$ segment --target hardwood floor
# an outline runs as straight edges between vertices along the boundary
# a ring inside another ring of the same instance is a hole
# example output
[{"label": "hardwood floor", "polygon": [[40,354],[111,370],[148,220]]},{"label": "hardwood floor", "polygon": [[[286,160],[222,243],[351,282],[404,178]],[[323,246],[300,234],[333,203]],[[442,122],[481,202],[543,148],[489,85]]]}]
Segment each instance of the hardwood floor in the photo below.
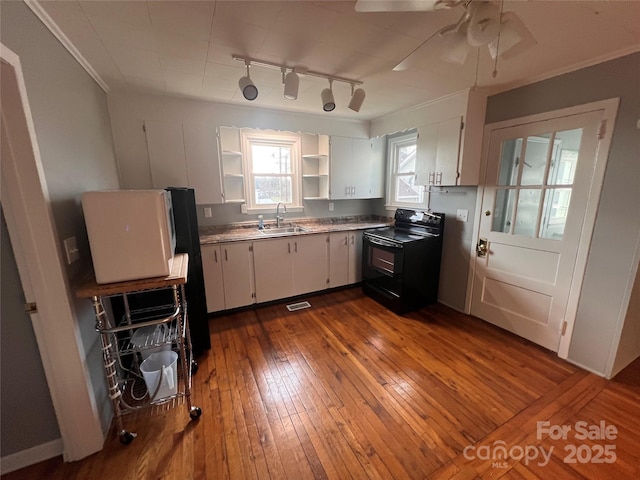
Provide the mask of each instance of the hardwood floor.
[{"label": "hardwood floor", "polygon": [[[201,419],[191,422],[184,406],[155,416],[124,417],[126,427],[139,433],[131,445],[124,446],[111,434],[102,451],[80,462],[64,464],[59,457],[2,477],[6,480],[44,478],[52,480],[72,479],[321,479],[409,479],[542,478],[634,479],[640,476],[640,361],[635,362],[611,382],[559,360],[556,355],[481,321],[436,304],[405,316],[394,315],[354,288],[309,298],[312,308],[290,313],[282,303],[212,319],[212,350],[200,360],[200,368],[194,379],[194,403],[204,409]],[[602,421],[618,429],[616,438],[584,440],[578,436],[583,422],[592,430]],[[538,422],[547,422],[552,435],[561,427],[570,428],[565,439],[554,439],[538,429]],[[509,458],[495,457],[505,449]],[[594,463],[612,458],[613,463]]]}]

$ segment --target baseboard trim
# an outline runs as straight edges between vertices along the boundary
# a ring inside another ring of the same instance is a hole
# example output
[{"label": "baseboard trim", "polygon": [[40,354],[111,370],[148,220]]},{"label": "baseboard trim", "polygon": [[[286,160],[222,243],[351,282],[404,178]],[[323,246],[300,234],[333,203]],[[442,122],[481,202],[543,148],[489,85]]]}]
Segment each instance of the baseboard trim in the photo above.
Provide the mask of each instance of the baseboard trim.
[{"label": "baseboard trim", "polygon": [[0,474],[3,475],[54,457],[62,455],[63,451],[63,446],[62,439],[58,439],[24,450],[0,458]]}]

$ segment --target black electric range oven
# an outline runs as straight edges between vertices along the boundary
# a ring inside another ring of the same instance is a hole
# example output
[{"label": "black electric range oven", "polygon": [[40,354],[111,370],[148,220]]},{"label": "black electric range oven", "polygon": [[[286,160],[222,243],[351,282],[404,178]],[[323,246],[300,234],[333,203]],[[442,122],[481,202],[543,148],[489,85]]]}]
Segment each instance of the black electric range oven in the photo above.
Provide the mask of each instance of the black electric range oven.
[{"label": "black electric range oven", "polygon": [[397,209],[395,215],[395,226],[368,230],[363,233],[362,280],[363,291],[368,295],[397,313],[403,313],[437,301],[445,214],[406,209]]}]

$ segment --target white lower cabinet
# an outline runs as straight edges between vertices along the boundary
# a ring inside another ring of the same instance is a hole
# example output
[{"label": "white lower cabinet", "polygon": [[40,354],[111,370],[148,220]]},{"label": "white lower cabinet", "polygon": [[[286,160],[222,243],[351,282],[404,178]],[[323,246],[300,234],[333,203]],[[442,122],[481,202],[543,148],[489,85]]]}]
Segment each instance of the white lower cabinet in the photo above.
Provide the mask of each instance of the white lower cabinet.
[{"label": "white lower cabinet", "polygon": [[332,288],[359,282],[361,278],[362,235],[362,231],[350,231],[346,232],[330,233],[329,262],[329,286]]},{"label": "white lower cabinet", "polygon": [[321,290],[328,288],[328,237],[325,233],[317,235],[307,235],[295,237],[293,240],[294,249],[293,262],[293,295],[298,295]]},{"label": "white lower cabinet", "polygon": [[205,290],[207,309],[208,312],[217,312],[225,309],[224,287],[222,266],[221,249],[219,245],[202,245],[201,250],[202,262]]},{"label": "white lower cabinet", "polygon": [[263,240],[254,243],[254,259],[256,290],[256,299],[258,303],[284,298],[320,290],[327,288],[328,270],[327,234],[318,234]]},{"label": "white lower cabinet", "polygon": [[254,279],[252,255],[252,244],[248,242],[240,242],[218,245],[202,245],[202,260],[205,283],[205,290],[208,312],[212,312],[249,305],[255,302],[254,289]]},{"label": "white lower cabinet", "polygon": [[362,241],[363,231],[351,231],[349,234],[349,268],[348,283],[351,284],[360,282],[362,278]]},{"label": "white lower cabinet", "polygon": [[362,231],[349,231],[295,236],[257,240],[253,242],[235,242],[213,245],[205,245],[201,247],[207,309],[209,313],[301,295],[326,289],[361,282]]},{"label": "white lower cabinet", "polygon": [[290,296],[293,288],[293,270],[291,256],[291,243],[288,237],[276,239],[261,240],[254,243],[254,262],[256,289],[256,301],[260,303]]}]

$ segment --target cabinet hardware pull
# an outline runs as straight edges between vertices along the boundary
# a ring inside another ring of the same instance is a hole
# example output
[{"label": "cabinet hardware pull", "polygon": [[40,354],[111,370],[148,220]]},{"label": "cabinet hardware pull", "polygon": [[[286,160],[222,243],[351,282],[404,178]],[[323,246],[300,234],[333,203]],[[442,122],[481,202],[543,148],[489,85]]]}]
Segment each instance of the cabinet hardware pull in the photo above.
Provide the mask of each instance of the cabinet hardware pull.
[{"label": "cabinet hardware pull", "polygon": [[225,250],[225,261],[228,261],[228,253],[226,247]]},{"label": "cabinet hardware pull", "polygon": [[217,250],[214,250],[214,257],[215,263],[218,263],[217,252]]},{"label": "cabinet hardware pull", "polygon": [[290,243],[288,243],[288,252],[290,255],[291,252]]},{"label": "cabinet hardware pull", "polygon": [[298,241],[294,242],[294,250],[296,254],[297,252],[297,242]]},{"label": "cabinet hardware pull", "polygon": [[442,183],[442,172],[437,172],[436,177],[436,184],[441,185]]}]

